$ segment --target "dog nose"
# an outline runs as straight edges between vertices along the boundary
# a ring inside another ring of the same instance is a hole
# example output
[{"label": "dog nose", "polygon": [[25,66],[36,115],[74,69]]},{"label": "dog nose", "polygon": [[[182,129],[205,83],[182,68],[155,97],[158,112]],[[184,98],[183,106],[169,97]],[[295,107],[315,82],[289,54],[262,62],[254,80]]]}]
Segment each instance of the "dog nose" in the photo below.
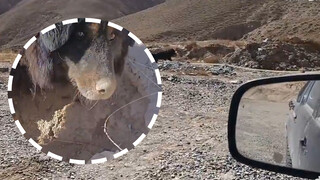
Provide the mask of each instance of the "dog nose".
[{"label": "dog nose", "polygon": [[104,89],[98,89],[98,92],[102,94],[106,92],[106,90]]},{"label": "dog nose", "polygon": [[98,81],[96,85],[96,89],[100,94],[104,94],[107,93],[108,89],[111,89],[112,84],[109,80],[105,79],[102,79]]}]

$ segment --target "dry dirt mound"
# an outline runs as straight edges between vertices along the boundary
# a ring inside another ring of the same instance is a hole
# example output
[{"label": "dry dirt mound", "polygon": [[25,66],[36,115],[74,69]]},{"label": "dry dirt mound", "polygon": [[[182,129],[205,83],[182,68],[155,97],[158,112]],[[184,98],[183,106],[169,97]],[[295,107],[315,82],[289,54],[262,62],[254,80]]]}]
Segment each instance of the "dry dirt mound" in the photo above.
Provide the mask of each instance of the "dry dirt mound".
[{"label": "dry dirt mound", "polygon": [[217,40],[205,41],[191,41],[171,43],[155,43],[149,44],[149,48],[157,61],[162,60],[194,62],[195,63],[222,63],[233,64],[239,66],[258,69],[279,70],[293,70],[295,71],[304,69],[307,70],[318,70],[320,66],[320,44],[313,41],[303,40],[295,36],[294,38],[284,39],[282,41],[265,39],[262,43],[253,42],[251,43],[244,41]]},{"label": "dry dirt mound", "polygon": [[243,97],[244,99],[259,100],[263,101],[280,102],[288,103],[291,100],[295,99],[300,91],[306,83],[307,82],[289,82],[287,83],[282,83],[272,84],[260,86],[255,87],[246,92]]},{"label": "dry dirt mound", "polygon": [[198,62],[213,63],[217,63],[221,62],[222,58],[228,54],[233,52],[237,49],[244,47],[246,43],[241,41],[217,40],[213,40],[209,41],[191,41],[171,43],[153,43],[148,45],[148,47],[152,53],[156,60],[170,60],[185,61]]},{"label": "dry dirt mound", "polygon": [[149,1],[141,0],[110,0],[106,1],[102,0],[94,0],[90,1],[86,0],[71,1],[59,0],[51,0],[47,1],[35,0],[24,0],[14,8],[0,15],[0,49],[9,48],[17,45],[21,46],[36,33],[42,29],[54,23],[71,18],[86,17],[99,18],[107,20],[111,20],[126,15],[148,8],[163,2],[165,0],[147,0]]},{"label": "dry dirt mound", "polygon": [[308,41],[303,41],[298,38],[295,38],[288,41],[270,41],[259,43],[252,43],[247,45],[244,49],[240,49],[233,53],[228,55],[223,59],[228,63],[229,63],[252,68],[264,69],[275,70],[299,70],[300,68],[313,69],[320,67],[320,44]]}]

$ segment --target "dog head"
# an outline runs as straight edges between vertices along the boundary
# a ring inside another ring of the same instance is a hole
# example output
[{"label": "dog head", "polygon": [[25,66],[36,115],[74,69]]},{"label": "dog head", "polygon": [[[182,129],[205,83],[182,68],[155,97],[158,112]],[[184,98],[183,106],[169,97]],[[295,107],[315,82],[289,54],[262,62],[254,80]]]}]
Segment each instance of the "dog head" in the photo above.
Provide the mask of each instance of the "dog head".
[{"label": "dog head", "polygon": [[37,45],[26,52],[26,57],[29,62],[29,67],[33,82],[41,88],[50,88],[55,68],[54,64],[61,61],[67,65],[68,77],[74,84],[82,95],[88,99],[92,100],[107,99],[113,94],[117,86],[117,77],[120,77],[122,73],[129,46],[133,46],[134,42],[128,35],[128,31],[124,30],[120,31],[116,29],[109,27],[105,21],[99,24],[93,23],[87,23],[80,19],[80,22],[72,25],[60,25],[55,29],[43,35],[39,35],[37,41]]}]

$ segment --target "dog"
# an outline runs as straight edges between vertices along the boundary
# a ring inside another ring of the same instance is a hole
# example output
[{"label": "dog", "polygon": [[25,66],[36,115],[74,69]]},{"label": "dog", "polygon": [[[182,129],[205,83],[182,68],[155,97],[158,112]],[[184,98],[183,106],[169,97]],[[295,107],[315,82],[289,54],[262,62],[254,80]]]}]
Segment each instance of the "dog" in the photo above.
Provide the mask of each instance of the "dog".
[{"label": "dog", "polygon": [[100,24],[94,23],[88,23],[80,18],[78,23],[63,25],[60,23],[56,24],[56,28],[44,34],[37,34],[37,39],[25,52],[25,59],[19,64],[26,67],[29,76],[34,87],[43,90],[52,89],[55,82],[59,81],[66,75],[68,80],[77,88],[81,95],[90,100],[98,100],[107,99],[111,97],[117,87],[117,78],[121,77],[129,47],[134,45],[134,40],[128,36],[128,31],[124,29],[121,31],[108,26],[107,22],[103,20]]},{"label": "dog", "polygon": [[168,60],[172,61],[172,57],[176,56],[176,51],[173,49],[164,49],[166,50],[155,53],[152,53],[152,54],[154,58],[156,63],[158,63],[159,60]]}]

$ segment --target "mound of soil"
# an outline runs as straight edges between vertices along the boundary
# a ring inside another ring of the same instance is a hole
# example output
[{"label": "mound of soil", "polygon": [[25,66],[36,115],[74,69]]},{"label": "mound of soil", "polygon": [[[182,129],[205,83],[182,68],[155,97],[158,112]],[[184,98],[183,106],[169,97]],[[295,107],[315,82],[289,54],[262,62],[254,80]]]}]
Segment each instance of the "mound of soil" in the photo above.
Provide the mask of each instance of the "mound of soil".
[{"label": "mound of soil", "polygon": [[248,90],[245,94],[244,93],[243,99],[247,99],[265,101],[278,102],[289,103],[290,100],[296,99],[299,92],[303,87],[306,83],[307,82],[290,82],[286,83],[281,83],[273,84],[258,86]]},{"label": "mound of soil", "polygon": [[219,41],[192,41],[173,43],[174,44],[154,43],[149,45],[150,50],[154,56],[156,60],[175,60],[182,61],[186,60],[196,62],[219,63],[222,58],[228,54],[234,52],[236,48],[240,48],[236,45],[240,43],[238,42],[223,41],[217,40]]},{"label": "mound of soil", "polygon": [[247,45],[244,49],[240,49],[233,53],[228,55],[223,59],[228,63],[235,64],[239,66],[262,69],[275,70],[298,70],[302,68],[311,69],[315,68],[320,67],[320,45],[312,42],[306,41],[298,40],[293,43],[293,39],[291,42],[271,41],[260,43],[252,43]]}]

